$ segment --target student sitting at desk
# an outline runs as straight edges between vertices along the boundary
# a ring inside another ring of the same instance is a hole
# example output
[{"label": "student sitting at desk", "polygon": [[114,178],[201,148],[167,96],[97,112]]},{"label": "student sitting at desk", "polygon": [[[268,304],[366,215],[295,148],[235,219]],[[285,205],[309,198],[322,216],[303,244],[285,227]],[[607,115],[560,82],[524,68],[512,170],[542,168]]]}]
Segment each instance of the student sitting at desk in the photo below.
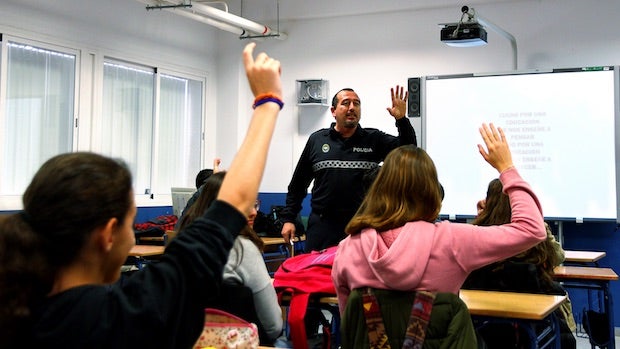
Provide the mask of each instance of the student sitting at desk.
[{"label": "student sitting at desk", "polygon": [[[263,241],[252,229],[253,221],[257,214],[256,204],[248,217],[248,224],[240,233],[236,239],[224,269],[224,290],[210,302],[209,307],[216,308],[228,311],[246,320],[256,323],[259,329],[259,336],[261,345],[273,345],[275,340],[282,332],[283,322],[282,313],[273,284],[262,255]],[[221,171],[211,175],[204,184],[200,195],[184,216],[179,228],[182,229],[204,213],[214,202],[227,172]],[[249,289],[246,295],[243,291],[244,287]]]},{"label": "student sitting at desk", "polygon": [[513,213],[511,222],[500,226],[483,227],[446,221],[436,222],[441,206],[441,193],[436,168],[431,158],[423,149],[408,145],[399,147],[388,154],[380,171],[365,197],[359,209],[347,226],[348,237],[341,241],[333,264],[332,277],[334,281],[341,313],[344,313],[348,298],[352,290],[365,287],[404,291],[425,290],[458,294],[462,284],[471,271],[493,262],[507,258],[533,246],[546,238],[543,218],[539,202],[528,183],[522,179],[513,164],[510,150],[503,130],[484,124],[479,130],[486,146],[478,145],[479,151],[483,158],[500,173],[500,178],[509,197]]},{"label": "student sitting at desk", "polygon": [[[504,260],[486,266],[472,272],[463,284],[463,289],[475,289],[505,291],[539,293],[565,295],[565,291],[560,284],[553,279],[554,268],[564,262],[564,251],[553,235],[548,225],[545,223],[547,239],[527,250]],[[488,186],[486,198],[478,202],[478,215],[471,224],[482,226],[489,226],[509,223],[511,219],[511,208],[509,198],[503,191],[503,185],[499,179],[493,179]],[[573,316],[569,298],[559,309],[558,317],[561,321],[562,349],[576,348],[576,341],[572,332],[576,330],[576,326]],[[511,336],[515,334],[511,328],[508,333],[501,332],[502,327],[493,325],[481,331],[489,348],[504,348],[508,346]]]},{"label": "student sitting at desk", "polygon": [[213,169],[204,169],[200,170],[196,176],[195,180],[196,190],[186,203],[185,207],[181,210],[181,215],[178,219],[177,223],[174,228],[177,233],[180,229],[180,224],[189,208],[193,205],[198,198],[203,189],[203,185],[210,176],[220,171],[219,167],[221,163],[221,158],[214,158],[213,163]]},{"label": "student sitting at desk", "polygon": [[132,226],[136,212],[131,175],[127,167],[116,160],[92,153],[71,153],[55,156],[45,162],[37,172],[23,195],[23,212],[0,217],[0,348],[122,348],[126,349],[145,348],[171,349],[192,347],[203,329],[207,302],[220,288],[224,266],[237,233],[247,225],[247,218],[255,202],[276,120],[281,106],[280,63],[263,53],[253,57],[254,42],[244,48],[243,60],[249,84],[256,98],[254,112],[245,138],[220,189],[217,200],[206,213],[181,232],[167,247],[161,261],[133,274],[121,286],[118,282],[121,267],[135,242]]}]

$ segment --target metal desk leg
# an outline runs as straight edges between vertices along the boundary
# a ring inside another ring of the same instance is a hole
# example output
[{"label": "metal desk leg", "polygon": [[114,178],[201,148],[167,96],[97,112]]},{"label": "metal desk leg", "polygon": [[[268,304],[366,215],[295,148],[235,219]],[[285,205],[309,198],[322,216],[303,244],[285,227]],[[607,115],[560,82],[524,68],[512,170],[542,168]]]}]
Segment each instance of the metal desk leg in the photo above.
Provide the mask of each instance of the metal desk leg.
[{"label": "metal desk leg", "polygon": [[610,291],[610,287],[608,282],[604,282],[601,286],[602,286],[604,298],[605,306],[605,312],[607,313],[609,322],[609,343],[607,347],[609,349],[615,349],[615,336],[614,315],[612,295]]}]

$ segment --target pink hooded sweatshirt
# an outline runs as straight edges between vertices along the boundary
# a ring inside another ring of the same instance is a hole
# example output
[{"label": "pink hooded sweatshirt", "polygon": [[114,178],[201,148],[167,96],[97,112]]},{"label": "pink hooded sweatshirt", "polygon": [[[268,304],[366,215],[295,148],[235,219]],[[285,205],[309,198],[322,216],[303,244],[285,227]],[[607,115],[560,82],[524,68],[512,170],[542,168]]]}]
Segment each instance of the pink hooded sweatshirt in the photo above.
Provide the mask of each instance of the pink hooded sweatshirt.
[{"label": "pink hooded sweatshirt", "polygon": [[510,223],[499,226],[481,226],[445,221],[434,223],[420,221],[410,222],[401,227],[378,234],[375,229],[365,229],[360,233],[349,236],[340,242],[333,266],[332,275],[338,298],[340,311],[343,312],[351,290],[357,288],[366,286],[376,288],[398,290],[424,290],[457,293],[470,272],[481,267],[517,254],[533,246],[546,238],[546,231],[540,205],[529,184],[522,179],[515,168],[510,168],[501,173],[500,177],[505,193],[509,195],[512,211],[512,219]]}]

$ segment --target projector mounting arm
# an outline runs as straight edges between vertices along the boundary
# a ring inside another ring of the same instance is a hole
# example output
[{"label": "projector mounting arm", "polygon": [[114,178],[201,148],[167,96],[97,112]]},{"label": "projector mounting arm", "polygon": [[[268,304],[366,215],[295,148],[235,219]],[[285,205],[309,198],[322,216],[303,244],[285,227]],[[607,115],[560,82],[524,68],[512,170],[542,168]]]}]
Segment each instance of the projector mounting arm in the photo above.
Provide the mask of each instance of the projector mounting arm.
[{"label": "projector mounting arm", "polygon": [[459,23],[463,23],[463,17],[467,16],[467,22],[478,23],[493,30],[494,31],[503,36],[510,41],[513,52],[513,70],[517,70],[517,45],[516,40],[513,35],[491,22],[484,18],[476,14],[474,8],[470,8],[467,6],[462,6],[461,10],[463,14]]}]

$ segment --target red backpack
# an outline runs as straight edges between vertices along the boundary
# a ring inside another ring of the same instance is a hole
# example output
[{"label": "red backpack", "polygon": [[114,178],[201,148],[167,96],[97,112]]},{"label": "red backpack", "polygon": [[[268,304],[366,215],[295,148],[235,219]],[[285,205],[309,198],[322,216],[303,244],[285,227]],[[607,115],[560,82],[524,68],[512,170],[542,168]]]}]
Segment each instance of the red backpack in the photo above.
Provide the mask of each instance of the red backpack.
[{"label": "red backpack", "polygon": [[276,271],[274,275],[274,284],[280,300],[284,294],[291,295],[288,317],[288,323],[293,343],[293,347],[297,349],[307,349],[308,345],[304,320],[310,296],[314,294],[320,294],[335,295],[336,293],[331,277],[332,266],[337,249],[337,245],[320,251],[313,251],[309,253],[294,256],[285,260]]}]

